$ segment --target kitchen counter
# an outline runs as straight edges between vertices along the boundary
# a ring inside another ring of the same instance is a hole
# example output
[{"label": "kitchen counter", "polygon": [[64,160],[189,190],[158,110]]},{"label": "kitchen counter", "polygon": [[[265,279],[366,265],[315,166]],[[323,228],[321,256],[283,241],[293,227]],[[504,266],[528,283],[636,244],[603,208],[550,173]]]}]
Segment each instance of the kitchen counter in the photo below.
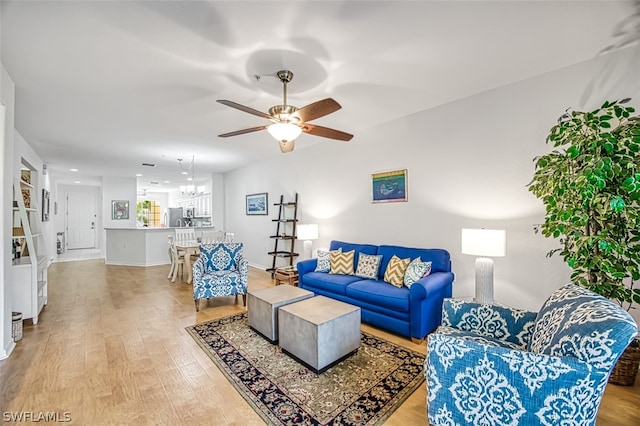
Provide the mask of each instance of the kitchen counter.
[{"label": "kitchen counter", "polygon": [[[170,264],[170,260],[168,240],[168,235],[175,235],[174,227],[138,227],[134,228],[105,228],[106,234],[106,254],[105,263],[111,265],[140,266],[144,267]],[[202,236],[202,231],[214,229],[213,227],[188,227],[195,231],[196,238]],[[187,227],[179,227],[184,230]]]}]

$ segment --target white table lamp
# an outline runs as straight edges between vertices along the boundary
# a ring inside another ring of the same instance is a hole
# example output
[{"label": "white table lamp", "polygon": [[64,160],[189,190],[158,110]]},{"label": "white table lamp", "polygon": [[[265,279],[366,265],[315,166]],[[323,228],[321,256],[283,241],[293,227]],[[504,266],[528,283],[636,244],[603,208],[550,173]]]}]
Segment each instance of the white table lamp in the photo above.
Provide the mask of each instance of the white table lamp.
[{"label": "white table lamp", "polygon": [[305,259],[312,259],[312,240],[318,239],[318,224],[302,224],[297,226],[297,237],[299,240],[303,240],[303,255]]},{"label": "white table lamp", "polygon": [[475,301],[484,304],[492,304],[494,300],[493,293],[493,261],[490,257],[502,257],[506,255],[506,230],[479,229],[462,229],[462,254],[481,256],[475,260]]}]

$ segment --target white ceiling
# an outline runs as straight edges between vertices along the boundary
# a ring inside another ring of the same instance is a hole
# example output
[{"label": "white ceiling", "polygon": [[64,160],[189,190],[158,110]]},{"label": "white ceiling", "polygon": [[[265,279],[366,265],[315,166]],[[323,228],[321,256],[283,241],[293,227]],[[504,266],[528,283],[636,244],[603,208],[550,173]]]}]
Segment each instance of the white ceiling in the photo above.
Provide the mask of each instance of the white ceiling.
[{"label": "white ceiling", "polygon": [[[357,137],[360,130],[448,102],[594,58],[599,52],[623,40],[615,33],[638,8],[638,2],[594,1],[281,1],[1,1],[1,60],[16,85],[16,129],[38,152],[61,182],[97,183],[100,176],[131,177],[142,172],[138,187],[159,190],[148,181],[170,180],[172,185],[185,184],[177,159],[195,157],[195,173],[224,172],[281,154],[276,142],[265,131],[224,139],[217,134],[265,124],[266,120],[216,103],[216,99],[227,99],[266,112],[270,106],[281,103],[282,84],[272,75],[280,69],[290,69],[296,75],[289,87],[289,103],[299,107],[327,97],[335,98],[344,108],[313,123],[353,133],[352,144],[366,143]],[[317,143],[345,143],[302,134],[297,140],[296,151]],[[157,164],[155,168],[140,166],[144,162]]]}]

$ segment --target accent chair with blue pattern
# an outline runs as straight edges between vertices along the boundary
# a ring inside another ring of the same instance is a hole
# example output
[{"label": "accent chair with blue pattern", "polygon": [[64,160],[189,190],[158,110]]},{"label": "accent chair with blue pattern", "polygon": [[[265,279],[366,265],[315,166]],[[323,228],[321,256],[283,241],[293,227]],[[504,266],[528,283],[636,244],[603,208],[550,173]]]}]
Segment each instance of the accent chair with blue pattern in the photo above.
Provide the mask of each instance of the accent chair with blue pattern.
[{"label": "accent chair with blue pattern", "polygon": [[235,303],[239,294],[243,296],[243,303],[246,307],[247,280],[248,274],[248,262],[243,256],[243,243],[216,243],[214,244],[201,244],[199,248],[200,256],[193,266],[193,285],[195,308],[199,312],[199,300],[217,297],[236,296]]},{"label": "accent chair with blue pattern", "polygon": [[428,350],[425,366],[428,420],[433,425],[595,425],[598,409],[610,374],[620,356],[638,333],[637,325],[631,316],[617,304],[582,287],[572,284],[567,284],[554,292],[537,313],[452,299],[444,299],[442,325],[428,337]]}]

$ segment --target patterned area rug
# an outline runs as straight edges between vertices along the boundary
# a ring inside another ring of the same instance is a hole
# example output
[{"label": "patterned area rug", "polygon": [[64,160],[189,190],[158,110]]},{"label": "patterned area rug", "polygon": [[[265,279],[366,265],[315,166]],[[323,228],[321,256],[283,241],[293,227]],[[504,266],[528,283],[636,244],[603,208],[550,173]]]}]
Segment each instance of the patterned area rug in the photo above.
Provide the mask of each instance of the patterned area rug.
[{"label": "patterned area rug", "polygon": [[264,420],[269,424],[342,425],[380,425],[424,382],[423,372],[424,355],[401,347],[366,333],[362,332],[361,345],[357,353],[320,374],[315,374],[282,352],[279,346],[273,345],[248,327],[247,312],[185,328],[226,376],[230,382]]}]

